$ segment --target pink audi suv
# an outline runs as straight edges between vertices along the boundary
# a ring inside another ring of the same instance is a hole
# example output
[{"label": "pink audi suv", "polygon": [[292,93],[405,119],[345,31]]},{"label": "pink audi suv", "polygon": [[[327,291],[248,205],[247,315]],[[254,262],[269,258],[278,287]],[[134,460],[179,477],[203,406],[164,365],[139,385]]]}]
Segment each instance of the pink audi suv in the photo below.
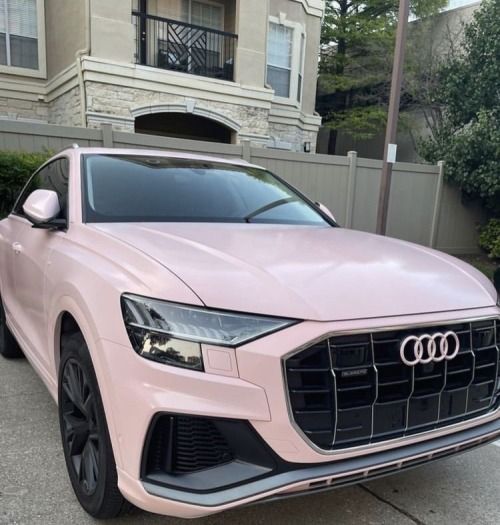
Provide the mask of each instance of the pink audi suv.
[{"label": "pink audi suv", "polygon": [[0,353],[7,358],[25,354],[58,404],[63,449],[71,484],[83,508],[98,519],[116,516],[130,503],[148,511],[182,517],[198,517],[257,501],[329,489],[413,467],[485,444],[500,437],[500,311],[496,289],[480,272],[450,256],[410,243],[340,228],[326,208],[312,201],[266,170],[242,161],[151,151],[74,148],[56,155],[31,177],[9,216],[0,222]]}]

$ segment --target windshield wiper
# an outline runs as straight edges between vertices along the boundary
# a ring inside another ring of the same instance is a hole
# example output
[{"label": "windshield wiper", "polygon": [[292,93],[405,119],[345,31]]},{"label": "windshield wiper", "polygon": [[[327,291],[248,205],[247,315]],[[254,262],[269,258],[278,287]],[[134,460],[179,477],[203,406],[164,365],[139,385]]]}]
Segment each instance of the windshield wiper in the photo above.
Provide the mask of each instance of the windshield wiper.
[{"label": "windshield wiper", "polygon": [[297,200],[296,198],[291,196],[286,198],[280,199],[267,204],[263,206],[252,212],[243,218],[244,221],[249,222],[255,217],[263,213],[275,208],[293,201]]}]

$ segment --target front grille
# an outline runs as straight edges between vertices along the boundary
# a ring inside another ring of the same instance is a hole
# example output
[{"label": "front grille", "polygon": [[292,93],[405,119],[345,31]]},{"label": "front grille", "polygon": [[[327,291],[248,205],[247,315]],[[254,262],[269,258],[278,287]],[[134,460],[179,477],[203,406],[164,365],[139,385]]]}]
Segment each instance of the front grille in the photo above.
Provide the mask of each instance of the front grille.
[{"label": "front grille", "polygon": [[146,461],[146,467],[147,473],[164,472],[171,474],[177,474],[193,472],[217,466],[233,460],[233,454],[227,442],[212,420],[199,417],[163,415],[153,423]]},{"label": "front grille", "polygon": [[[312,443],[326,451],[368,444],[431,430],[476,417],[497,407],[500,396],[500,320],[489,320],[335,336],[312,345],[285,360],[285,370],[290,406],[295,422]],[[456,333],[460,342],[460,351],[454,359],[409,367],[400,360],[400,345],[406,336],[439,332],[444,333],[450,330]]]}]

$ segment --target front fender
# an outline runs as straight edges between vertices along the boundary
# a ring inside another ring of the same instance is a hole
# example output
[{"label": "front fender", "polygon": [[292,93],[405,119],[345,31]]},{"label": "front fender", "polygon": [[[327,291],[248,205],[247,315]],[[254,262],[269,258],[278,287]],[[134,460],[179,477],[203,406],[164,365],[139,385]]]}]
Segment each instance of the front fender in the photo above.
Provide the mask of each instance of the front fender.
[{"label": "front fender", "polygon": [[49,333],[52,334],[51,348],[53,348],[51,364],[53,378],[56,378],[54,390],[50,393],[58,403],[57,381],[60,359],[61,324],[64,313],[70,314],[74,319],[83,335],[91,357],[99,388],[108,426],[109,433],[115,454],[115,460],[118,466],[122,464],[118,439],[118,435],[112,409],[113,402],[111,389],[106,380],[107,374],[105,369],[106,362],[100,350],[98,328],[83,298],[76,287],[66,282],[66,294],[62,295],[52,304],[49,316]]}]

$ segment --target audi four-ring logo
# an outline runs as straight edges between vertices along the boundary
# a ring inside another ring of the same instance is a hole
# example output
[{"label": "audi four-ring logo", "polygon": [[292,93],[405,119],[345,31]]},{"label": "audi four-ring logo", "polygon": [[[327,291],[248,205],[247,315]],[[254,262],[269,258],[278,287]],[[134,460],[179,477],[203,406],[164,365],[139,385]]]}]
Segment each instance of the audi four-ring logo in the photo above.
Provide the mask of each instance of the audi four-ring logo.
[{"label": "audi four-ring logo", "polygon": [[460,344],[458,336],[453,331],[449,331],[443,334],[439,332],[432,334],[424,334],[420,336],[409,336],[405,338],[401,344],[400,351],[402,362],[409,366],[414,366],[418,364],[427,364],[433,362],[437,363],[445,360],[451,360],[456,357],[460,348]]}]

